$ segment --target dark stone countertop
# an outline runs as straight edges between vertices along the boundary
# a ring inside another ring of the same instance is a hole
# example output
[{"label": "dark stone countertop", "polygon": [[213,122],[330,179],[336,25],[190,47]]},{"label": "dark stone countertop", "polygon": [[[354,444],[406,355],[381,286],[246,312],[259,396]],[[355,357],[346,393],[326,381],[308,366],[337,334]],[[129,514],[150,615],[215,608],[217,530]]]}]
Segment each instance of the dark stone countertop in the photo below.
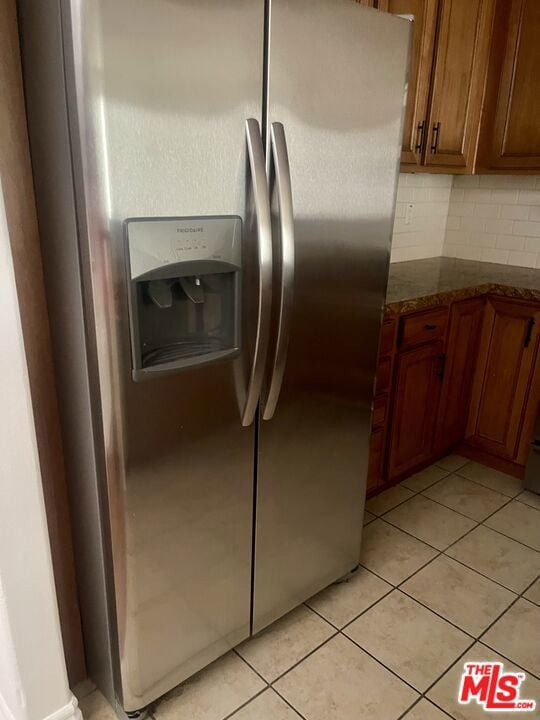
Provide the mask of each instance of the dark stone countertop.
[{"label": "dark stone countertop", "polygon": [[449,303],[455,300],[478,296],[488,293],[517,298],[540,301],[540,269],[533,269],[497,264],[441,257],[395,263],[390,265],[389,280],[386,301],[387,313],[398,314]]}]

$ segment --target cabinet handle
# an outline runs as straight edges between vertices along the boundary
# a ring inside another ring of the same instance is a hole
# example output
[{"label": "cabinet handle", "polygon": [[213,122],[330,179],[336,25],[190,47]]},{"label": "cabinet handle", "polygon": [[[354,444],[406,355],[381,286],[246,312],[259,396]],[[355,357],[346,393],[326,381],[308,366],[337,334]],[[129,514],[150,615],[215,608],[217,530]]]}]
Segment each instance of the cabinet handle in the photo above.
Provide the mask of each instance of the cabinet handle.
[{"label": "cabinet handle", "polygon": [[433,331],[437,329],[437,325],[431,324],[426,324],[425,326],[425,330],[429,331]]},{"label": "cabinet handle", "polygon": [[433,127],[432,136],[432,144],[430,149],[432,154],[436,154],[439,140],[439,135],[441,123],[437,122]]},{"label": "cabinet handle", "polygon": [[425,121],[423,121],[417,125],[417,143],[415,146],[415,151],[421,152],[423,148],[424,142]]},{"label": "cabinet handle", "polygon": [[438,378],[439,377],[442,381],[444,379],[446,366],[446,361],[447,357],[446,353],[444,353],[439,356],[440,363],[440,367],[438,372],[436,373]]},{"label": "cabinet handle", "polygon": [[526,348],[528,348],[531,342],[533,332],[535,324],[535,318],[531,317],[528,322],[527,332],[525,337],[524,346]]}]

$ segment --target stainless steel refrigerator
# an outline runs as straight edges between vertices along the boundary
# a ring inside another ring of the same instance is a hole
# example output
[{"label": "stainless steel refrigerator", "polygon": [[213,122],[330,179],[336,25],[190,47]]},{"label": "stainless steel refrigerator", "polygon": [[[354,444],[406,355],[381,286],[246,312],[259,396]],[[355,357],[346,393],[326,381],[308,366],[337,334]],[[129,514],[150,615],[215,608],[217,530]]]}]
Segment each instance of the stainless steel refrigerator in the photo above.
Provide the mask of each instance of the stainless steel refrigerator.
[{"label": "stainless steel refrigerator", "polygon": [[26,100],[77,549],[80,597],[90,672],[109,698],[127,711],[136,711],[352,569],[359,558],[376,360],[388,269],[404,109],[410,22],[345,0],[25,0],[19,2]]}]

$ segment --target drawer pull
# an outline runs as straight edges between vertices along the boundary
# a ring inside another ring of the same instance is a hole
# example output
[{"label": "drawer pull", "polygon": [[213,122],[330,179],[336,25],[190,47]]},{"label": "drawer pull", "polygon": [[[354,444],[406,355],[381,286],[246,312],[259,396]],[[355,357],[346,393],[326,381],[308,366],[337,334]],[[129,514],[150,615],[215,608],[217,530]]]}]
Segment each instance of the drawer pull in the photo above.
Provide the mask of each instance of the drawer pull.
[{"label": "drawer pull", "polygon": [[437,329],[437,325],[431,324],[426,324],[425,326],[425,330],[429,331],[433,331]]}]

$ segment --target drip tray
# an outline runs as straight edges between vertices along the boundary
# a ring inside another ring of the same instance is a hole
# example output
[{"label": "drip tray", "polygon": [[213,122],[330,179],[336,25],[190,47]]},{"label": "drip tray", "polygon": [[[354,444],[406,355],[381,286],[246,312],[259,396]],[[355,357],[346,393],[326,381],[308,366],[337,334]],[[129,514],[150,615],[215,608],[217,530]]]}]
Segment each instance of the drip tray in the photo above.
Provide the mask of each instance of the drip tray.
[{"label": "drip tray", "polygon": [[206,337],[203,339],[181,340],[146,352],[142,356],[142,363],[143,367],[148,367],[165,363],[173,362],[177,360],[231,349],[230,346],[218,338],[210,338]]}]

